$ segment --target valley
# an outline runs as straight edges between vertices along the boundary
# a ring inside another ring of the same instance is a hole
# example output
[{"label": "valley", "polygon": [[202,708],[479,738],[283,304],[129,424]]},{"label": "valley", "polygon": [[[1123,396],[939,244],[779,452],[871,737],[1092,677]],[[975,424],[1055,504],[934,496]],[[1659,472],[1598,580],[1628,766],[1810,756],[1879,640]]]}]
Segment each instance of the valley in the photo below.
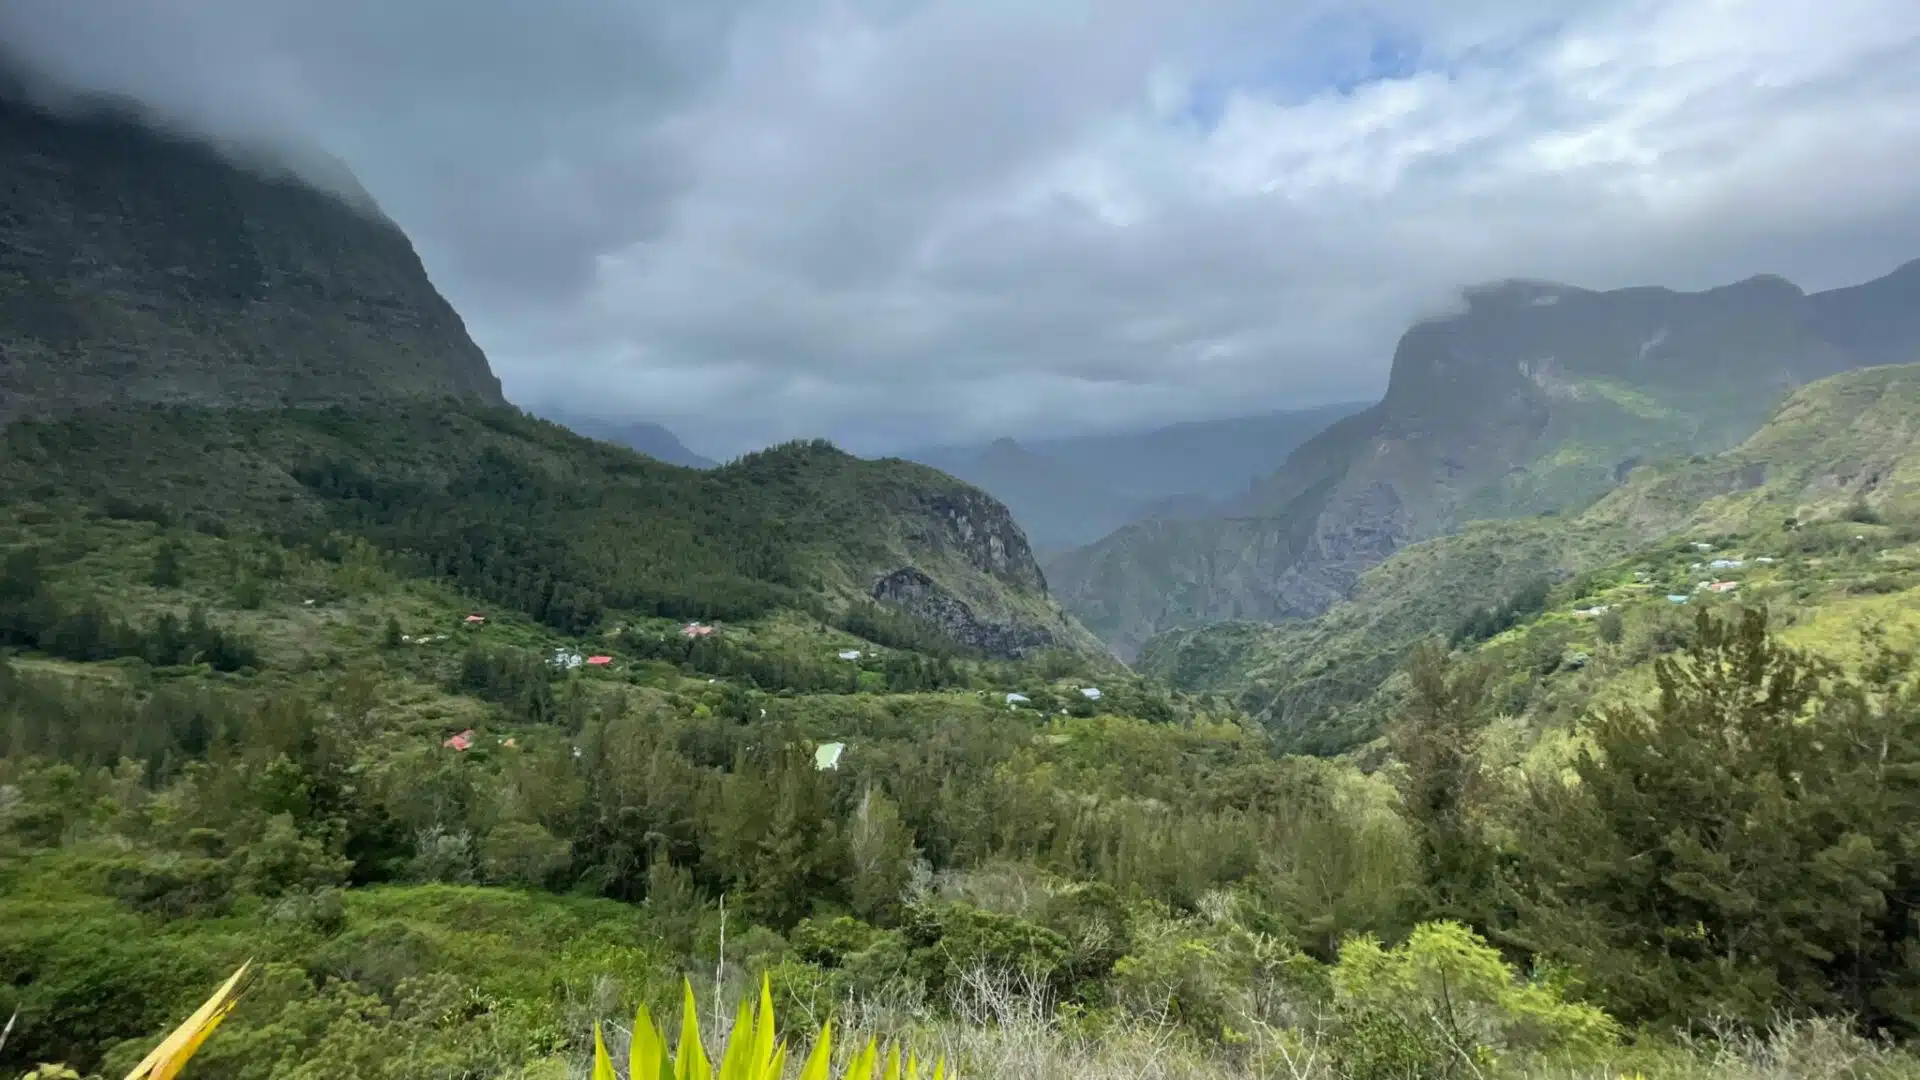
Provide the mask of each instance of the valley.
[{"label": "valley", "polygon": [[834,1068],[871,1080],[849,1051],[875,1038],[962,1077],[1715,1079],[1920,1075],[1920,846],[1920,362],[1914,266],[1864,286],[1810,294],[1772,277],[1694,294],[1513,283],[1472,292],[1464,312],[1407,331],[1384,400],[1098,436],[1001,442],[867,461],[823,440],[790,441],[716,464],[647,421],[516,408],[398,226],[350,195],[263,174],[127,111],[55,113],[9,99],[0,120],[0,580],[0,1016],[0,1076],[124,1076],[242,964],[246,983],[184,1077],[617,1077],[643,1021],[696,1002],[674,1043],[686,1077],[703,1041],[731,1080],[763,985],[766,1046],[839,1047]]}]

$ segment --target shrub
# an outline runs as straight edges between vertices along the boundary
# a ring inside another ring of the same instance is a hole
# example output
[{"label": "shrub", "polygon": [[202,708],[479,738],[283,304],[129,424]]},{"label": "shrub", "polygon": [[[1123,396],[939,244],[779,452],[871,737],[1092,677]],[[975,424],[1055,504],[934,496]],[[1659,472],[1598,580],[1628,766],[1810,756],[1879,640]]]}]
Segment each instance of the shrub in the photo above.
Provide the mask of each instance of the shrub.
[{"label": "shrub", "polygon": [[1372,936],[1352,939],[1344,946],[1331,976],[1341,1019],[1334,1034],[1334,1052],[1353,1078],[1417,1075],[1434,1076],[1483,1072],[1490,1065],[1516,1059],[1593,1060],[1615,1045],[1621,1033],[1617,1023],[1596,1007],[1567,1001],[1552,982],[1523,980],[1486,942],[1457,922],[1421,923],[1406,943],[1388,951]]}]

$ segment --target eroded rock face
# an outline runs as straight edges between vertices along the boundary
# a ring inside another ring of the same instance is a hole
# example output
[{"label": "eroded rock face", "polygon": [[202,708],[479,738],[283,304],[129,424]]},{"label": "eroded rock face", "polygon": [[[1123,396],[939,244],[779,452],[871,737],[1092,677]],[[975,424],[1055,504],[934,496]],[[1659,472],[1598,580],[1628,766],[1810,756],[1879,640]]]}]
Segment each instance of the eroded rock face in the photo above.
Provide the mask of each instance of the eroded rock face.
[{"label": "eroded rock face", "polygon": [[1045,591],[1046,582],[1026,538],[1005,506],[978,489],[956,487],[929,495],[922,515],[929,527],[918,539],[934,550],[955,553],[977,569],[1016,587]]},{"label": "eroded rock face", "polygon": [[204,145],[152,131],[127,114],[52,115],[26,104],[0,84],[0,422],[105,405],[158,404],[253,407],[342,404],[400,398],[456,398],[501,405],[501,386],[453,308],[435,290],[405,234],[370,208],[357,208],[286,176],[273,177],[234,165]]},{"label": "eroded rock face", "polygon": [[924,572],[908,565],[881,577],[873,586],[872,595],[876,601],[911,614],[934,625],[948,638],[995,658],[1015,659],[1052,647],[1055,642],[1054,634],[1042,627],[992,622],[979,618],[968,604],[941,586]]}]

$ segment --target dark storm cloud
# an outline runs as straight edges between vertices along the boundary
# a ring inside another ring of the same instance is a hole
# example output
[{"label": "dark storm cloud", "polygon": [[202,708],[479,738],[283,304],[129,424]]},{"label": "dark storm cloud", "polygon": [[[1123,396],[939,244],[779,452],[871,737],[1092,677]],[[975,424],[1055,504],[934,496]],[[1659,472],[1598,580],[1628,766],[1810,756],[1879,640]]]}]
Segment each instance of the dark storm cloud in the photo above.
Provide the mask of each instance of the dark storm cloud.
[{"label": "dark storm cloud", "polygon": [[1460,4],[1130,0],[693,3],[580,0],[197,0],[13,0],[0,8],[0,37],[53,76],[131,94],[204,131],[309,140],[340,156],[414,240],[518,400],[628,410],[676,425],[696,448],[723,455],[769,439],[824,433],[863,448],[1151,422],[1375,393],[1401,328],[1473,280],[1513,276],[1698,287],[1769,270],[1815,287],[1868,277],[1920,252],[1920,198],[1907,180],[1920,165],[1920,10],[1906,0],[1745,0],[1469,0]]}]

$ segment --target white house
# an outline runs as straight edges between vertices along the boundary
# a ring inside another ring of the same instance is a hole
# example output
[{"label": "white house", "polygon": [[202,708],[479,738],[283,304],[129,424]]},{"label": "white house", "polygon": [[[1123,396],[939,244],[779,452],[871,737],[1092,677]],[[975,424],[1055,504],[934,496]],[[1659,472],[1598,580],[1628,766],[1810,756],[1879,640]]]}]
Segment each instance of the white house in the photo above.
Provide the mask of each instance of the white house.
[{"label": "white house", "polygon": [[842,742],[822,743],[816,750],[815,759],[816,769],[820,771],[831,770],[837,770],[837,766],[846,747]]}]

